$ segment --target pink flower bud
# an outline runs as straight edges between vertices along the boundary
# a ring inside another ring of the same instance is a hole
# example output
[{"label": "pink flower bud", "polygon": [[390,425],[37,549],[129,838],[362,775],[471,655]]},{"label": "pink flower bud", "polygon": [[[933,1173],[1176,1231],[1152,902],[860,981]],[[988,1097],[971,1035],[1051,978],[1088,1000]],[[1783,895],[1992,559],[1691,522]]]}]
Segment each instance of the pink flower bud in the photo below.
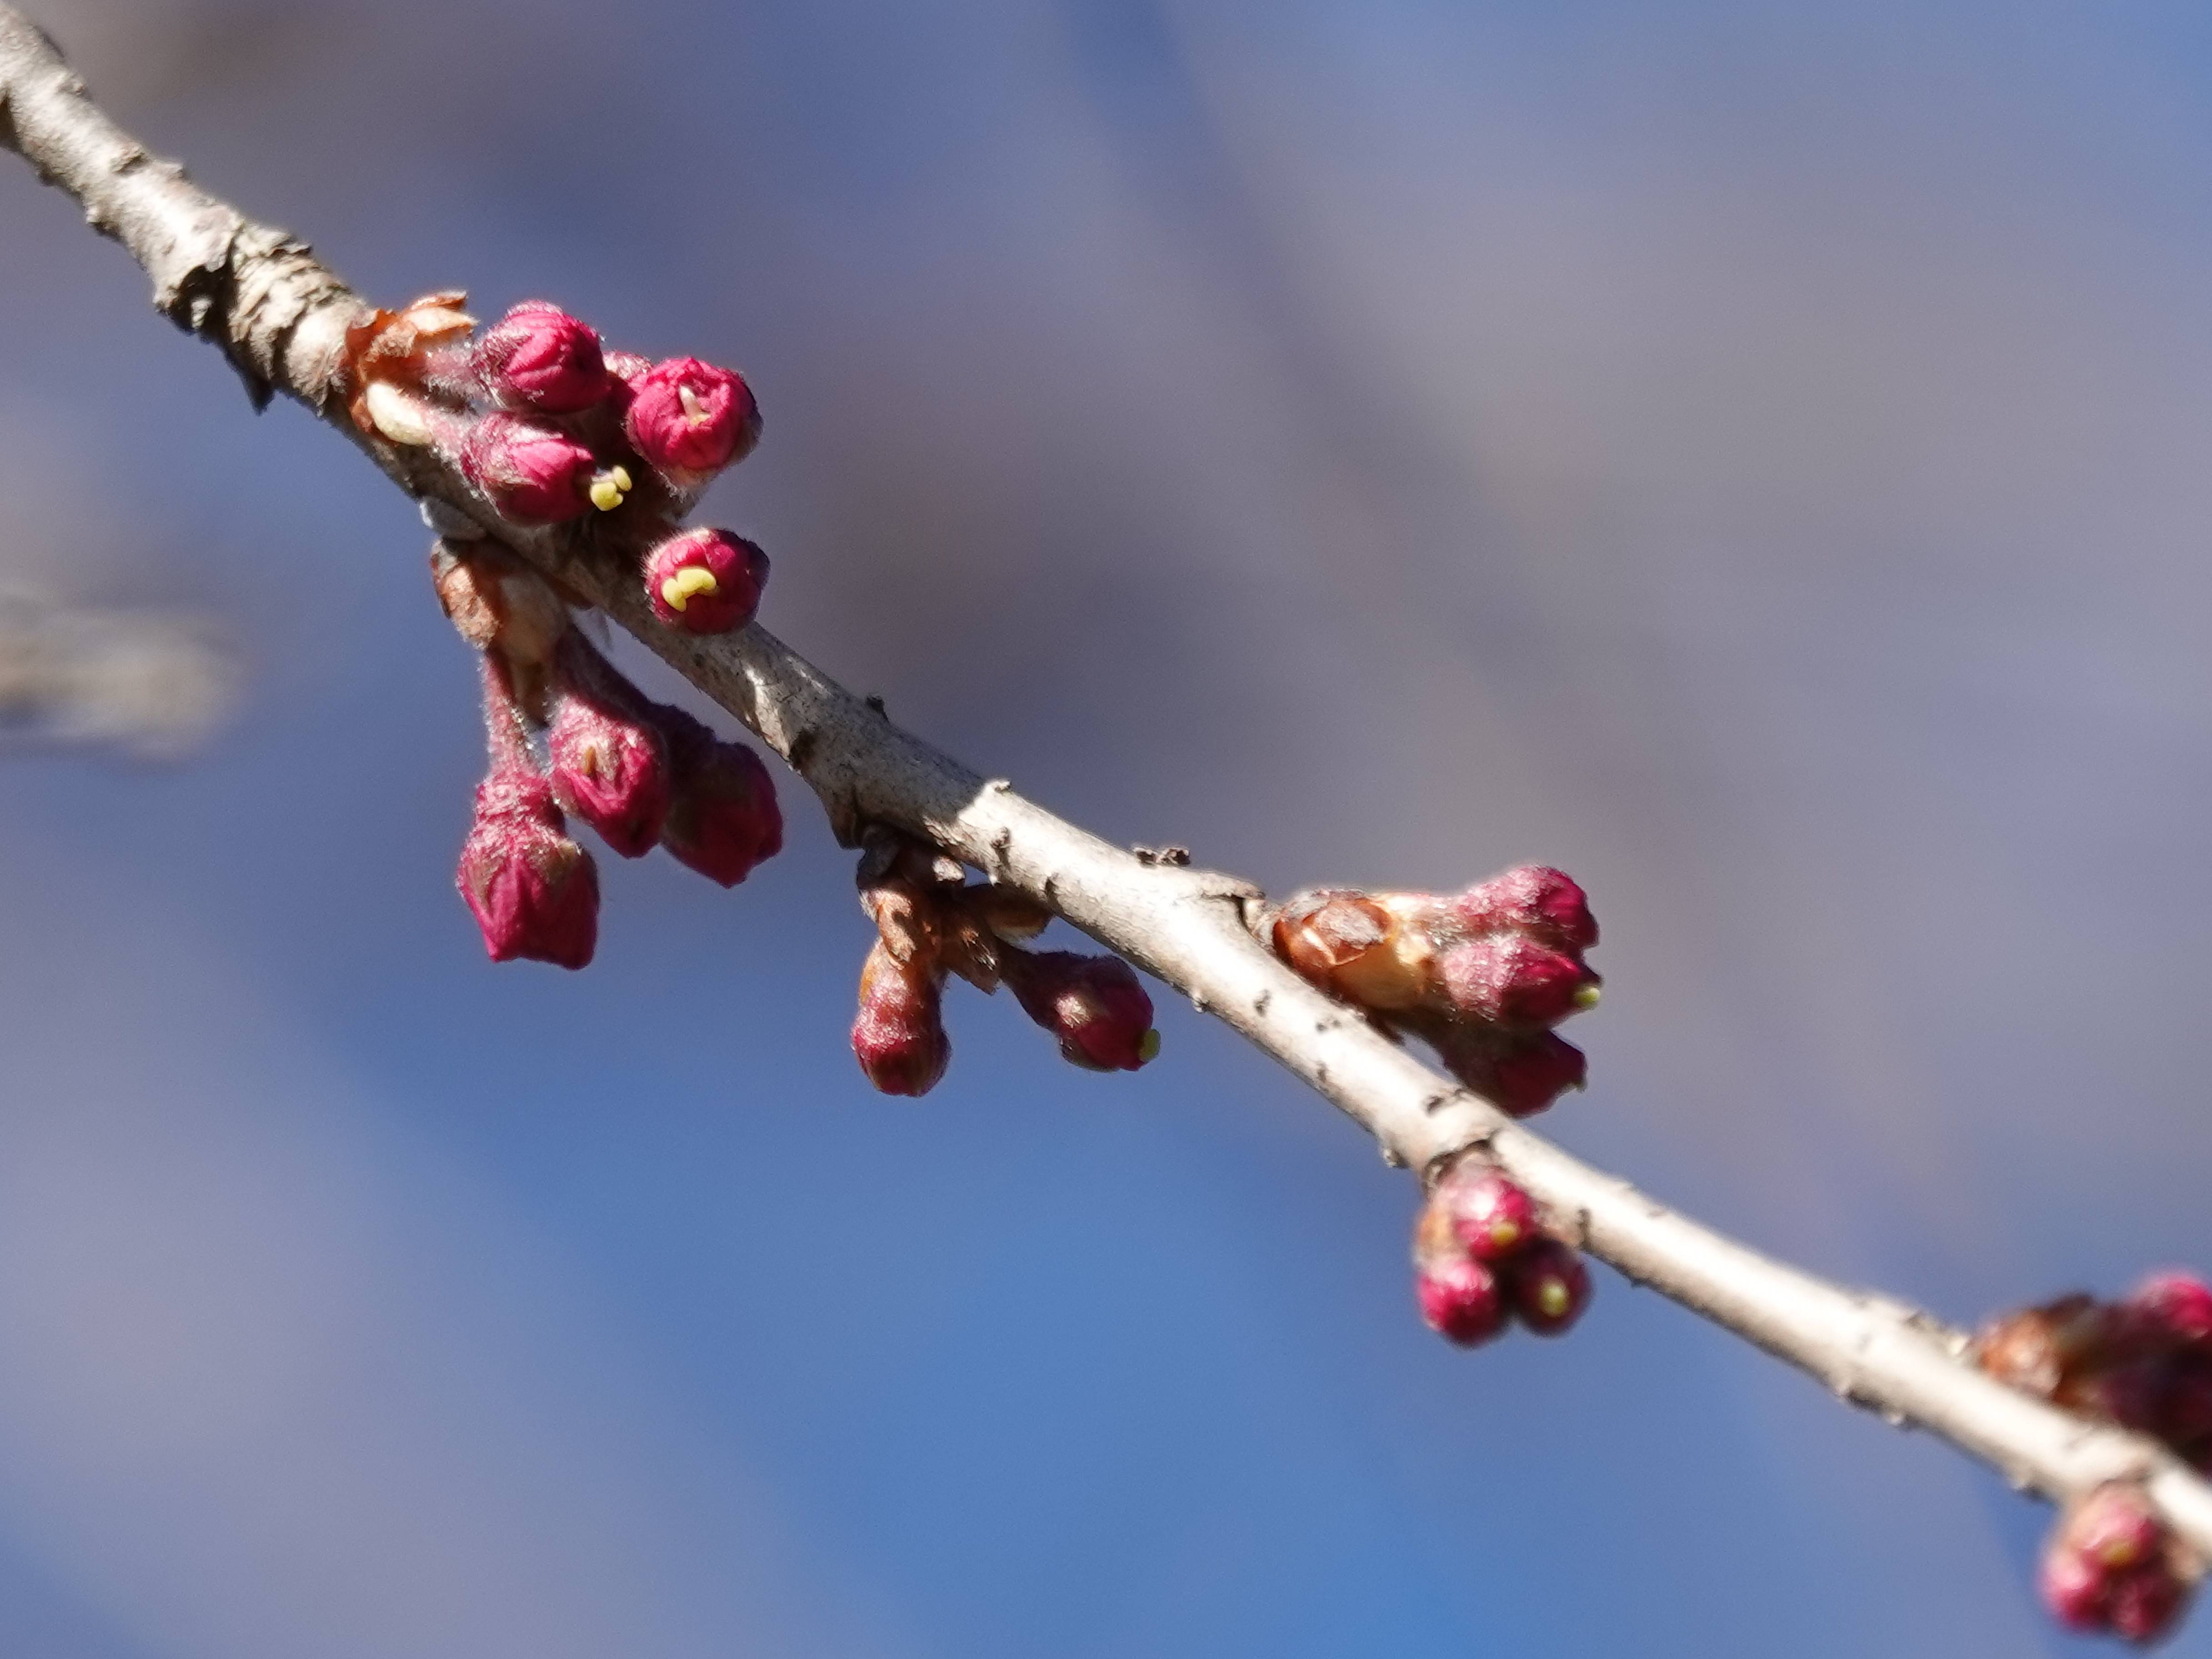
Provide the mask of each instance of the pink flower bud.
[{"label": "pink flower bud", "polygon": [[1534,1334],[1553,1336],[1565,1332],[1578,1320],[1590,1299],[1590,1284],[1586,1267],[1577,1250],[1559,1241],[1548,1238],[1540,1239],[1503,1267],[1515,1313]]},{"label": "pink flower bud", "polygon": [[1438,962],[1439,975],[1451,1007],[1463,1017],[1515,1026],[1547,1026],[1595,1003],[1598,978],[1576,959],[1540,944],[1526,935],[1510,933],[1481,935],[1446,951]]},{"label": "pink flower bud", "polygon": [[655,704],[647,712],[668,750],[672,787],[670,805],[661,831],[661,844],[679,861],[726,887],[738,884],[758,865],[781,849],[782,823],[772,780],[757,756],[744,744],[725,742],[681,710]]},{"label": "pink flower bud", "polygon": [[1095,1071],[1137,1070],[1156,1056],[1160,1047],[1151,1001],[1131,968],[1117,957],[1059,951],[1031,952],[1009,948],[1000,961],[1000,973],[1029,1018],[1057,1037],[1062,1056],[1079,1066]]},{"label": "pink flower bud", "polygon": [[687,356],[662,362],[628,381],[630,399],[624,422],[625,432],[638,454],[679,488],[694,488],[750,453],[757,441],[762,422],[752,394],[741,375]]},{"label": "pink flower bud", "polygon": [[471,369],[486,392],[502,408],[558,415],[579,412],[607,398],[616,384],[605,366],[598,334],[578,319],[544,301],[526,301],[514,307],[477,341],[471,355]]},{"label": "pink flower bud", "polygon": [[1505,1323],[1506,1310],[1499,1280],[1488,1267],[1469,1256],[1456,1237],[1448,1206],[1440,1194],[1432,1194],[1417,1218],[1413,1249],[1416,1297],[1425,1322],[1441,1335],[1461,1346],[1474,1346],[1498,1334]]},{"label": "pink flower bud", "polygon": [[2124,1306],[2142,1325],[2173,1345],[2212,1352],[2212,1287],[2194,1275],[2176,1270],[2153,1274],[2142,1281],[2127,1297]]},{"label": "pink flower bud", "polygon": [[941,1020],[942,971],[928,964],[900,962],[880,940],[866,958],[860,984],[859,1014],[852,1030],[852,1046],[864,1072],[879,1092],[915,1097],[926,1093],[941,1079],[950,1061],[951,1043]]},{"label": "pink flower bud", "polygon": [[590,451],[568,436],[512,415],[494,413],[482,417],[470,428],[459,458],[464,475],[488,497],[500,515],[519,524],[550,524],[578,518],[592,509],[588,491],[599,464]]},{"label": "pink flower bud", "polygon": [[1599,933],[1583,889],[1565,873],[1547,866],[1528,865],[1516,867],[1471,887],[1451,901],[1454,910],[1468,930],[1479,933],[1508,930],[1524,932],[1563,949],[1579,951],[1595,945]]},{"label": "pink flower bud", "polygon": [[2107,1627],[2111,1587],[2110,1574],[2070,1550],[2053,1549],[2046,1552],[2039,1565],[2038,1589],[2046,1607],[2064,1627],[2079,1632],[2096,1632]]},{"label": "pink flower bud", "polygon": [[547,781],[520,765],[502,764],[477,790],[475,818],[461,855],[456,884],[477,921],[489,953],[495,962],[526,957],[579,969],[591,961],[595,947],[599,892],[595,867],[588,854],[568,836]]},{"label": "pink flower bud", "polygon": [[2122,1575],[2110,1591],[2109,1624],[2113,1632],[2131,1644],[2141,1645],[2153,1643],[2172,1630],[2187,1604],[2191,1589],[2177,1573],[2162,1565]]},{"label": "pink flower bud", "polygon": [[696,635],[723,633],[742,626],[753,618],[769,569],[769,557],[756,544],[721,529],[695,529],[670,536],[655,545],[645,557],[644,575],[646,589],[655,616],[662,623]]},{"label": "pink flower bud", "polygon": [[1564,1092],[1585,1087],[1588,1060],[1581,1049],[1549,1031],[1528,1041],[1509,1047],[1493,1057],[1491,1096],[1502,1110],[1518,1119],[1545,1110]]},{"label": "pink flower bud", "polygon": [[2099,1488],[2069,1513],[2062,1528],[2069,1549],[2104,1569],[2117,1571],[2139,1566],[2151,1560],[2162,1547],[2164,1528],[2137,1488],[2117,1483]]},{"label": "pink flower bud", "polygon": [[1460,1163],[1438,1185],[1434,1200],[1443,1207],[1456,1239],[1469,1255],[1486,1262],[1497,1262],[1519,1253],[1542,1237],[1534,1202],[1527,1193],[1498,1171],[1471,1160]]},{"label": "pink flower bud", "polygon": [[1505,1310],[1498,1279],[1488,1267],[1471,1258],[1462,1256],[1439,1261],[1420,1270],[1416,1278],[1417,1299],[1424,1319],[1430,1328],[1455,1344],[1470,1347],[1498,1335],[1505,1322]]},{"label": "pink flower bud", "polygon": [[553,793],[561,805],[584,820],[622,857],[640,858],[659,842],[672,798],[671,769],[664,744],[655,731],[610,708],[599,701],[572,690],[560,697],[548,737]]},{"label": "pink flower bud", "polygon": [[2062,1623],[2078,1631],[2107,1630],[2136,1644],[2151,1642],[2171,1628],[2189,1598],[2191,1585],[2184,1575],[2173,1539],[2140,1487],[2124,1481],[2103,1486],[2067,1507],[2049,1537],[2039,1570],[2039,1587],[2047,1607]]}]

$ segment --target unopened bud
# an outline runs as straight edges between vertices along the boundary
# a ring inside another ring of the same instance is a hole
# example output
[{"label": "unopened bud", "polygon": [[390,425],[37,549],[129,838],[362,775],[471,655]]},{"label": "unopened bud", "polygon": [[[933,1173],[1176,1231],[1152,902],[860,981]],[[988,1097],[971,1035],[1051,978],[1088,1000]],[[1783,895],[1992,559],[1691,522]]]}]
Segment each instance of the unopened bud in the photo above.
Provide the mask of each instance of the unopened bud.
[{"label": "unopened bud", "polygon": [[504,765],[495,769],[477,789],[475,817],[459,861],[456,884],[478,924],[493,961],[532,958],[576,969],[588,963],[595,950],[599,892],[595,867],[588,854],[568,836],[547,781],[520,766]]},{"label": "unopened bud", "polygon": [[696,529],[673,535],[656,544],[645,557],[644,582],[655,615],[663,623],[695,635],[719,634],[744,625],[756,612],[769,569],[768,556],[757,544],[723,530]]},{"label": "unopened bud", "polygon": [[1130,968],[1118,957],[1059,951],[1033,953],[1010,948],[1000,957],[999,971],[1030,1019],[1056,1036],[1063,1058],[1084,1068],[1097,1071],[1137,1070],[1158,1055],[1160,1048],[1151,1000]]},{"label": "unopened bud", "polygon": [[1596,945],[1599,932],[1583,889],[1565,873],[1546,866],[1519,866],[1470,887],[1450,902],[1453,909],[1464,926],[1476,933],[1507,930],[1524,932],[1563,949],[1582,951]]},{"label": "unopened bud", "polygon": [[2176,1346],[2212,1352],[2212,1288],[2198,1277],[2181,1271],[2168,1271],[2148,1276],[2130,1292],[2123,1304],[2128,1313],[2155,1335]]},{"label": "unopened bud", "polygon": [[640,858],[659,842],[672,799],[671,769],[664,743],[655,731],[572,689],[560,698],[548,736],[553,792],[560,805],[585,821],[622,857]]},{"label": "unopened bud", "polygon": [[2162,1565],[2125,1574],[2111,1590],[2109,1616],[2112,1632],[2133,1644],[2146,1645],[2160,1638],[2174,1626],[2188,1602],[2191,1587],[2179,1574]]},{"label": "unopened bud", "polygon": [[1474,1346],[1498,1335],[1505,1324],[1506,1310],[1501,1283],[1490,1267],[1471,1257],[1459,1244],[1442,1206],[1433,1200],[1424,1208],[1416,1225],[1413,1251],[1416,1297],[1424,1320],[1437,1333],[1460,1346]]},{"label": "unopened bud", "polygon": [[1510,1115],[1522,1119],[1547,1109],[1565,1091],[1583,1087],[1588,1066],[1583,1051],[1549,1031],[1526,1036],[1503,1031],[1490,1024],[1425,1017],[1408,1022],[1408,1028],[1431,1042],[1446,1070]]},{"label": "unopened bud", "polygon": [[2073,1511],[2063,1524],[2069,1547],[2101,1568],[2116,1571],[2138,1566],[2150,1561],[2163,1545],[2163,1526],[2137,1489],[2122,1484],[2100,1488]]},{"label": "unopened bud", "polygon": [[560,415],[579,412],[605,398],[615,385],[604,361],[598,333],[579,319],[546,301],[526,301],[512,308],[477,341],[471,356],[471,370],[489,396],[503,409]]},{"label": "unopened bud", "polygon": [[1514,1310],[1526,1327],[1540,1336],[1562,1334],[1578,1320],[1590,1299],[1590,1282],[1586,1267],[1577,1251],[1560,1241],[1548,1238],[1539,1240],[1504,1267]]},{"label": "unopened bud", "polygon": [[1496,1263],[1522,1251],[1541,1238],[1534,1202],[1525,1191],[1498,1170],[1466,1159],[1439,1182],[1433,1201],[1441,1206],[1460,1245],[1479,1260]]},{"label": "unopened bud", "polygon": [[859,1011],[851,1035],[854,1053],[869,1080],[882,1093],[903,1096],[924,1095],[941,1079],[950,1061],[951,1044],[941,1019],[942,972],[930,963],[902,963],[879,940],[866,958],[860,984]]},{"label": "unopened bud", "polygon": [[1492,1060],[1491,1097],[1504,1111],[1518,1119],[1545,1110],[1564,1092],[1585,1087],[1588,1060],[1581,1049],[1551,1032],[1545,1032],[1499,1051]]},{"label": "unopened bud", "polygon": [[580,517],[591,508],[586,491],[599,463],[589,450],[567,435],[513,415],[495,413],[480,418],[471,428],[461,449],[460,462],[465,477],[487,496],[501,517],[519,524],[550,524]]},{"label": "unopened bud", "polygon": [[1452,947],[1439,958],[1438,973],[1452,1009],[1463,1017],[1499,1024],[1523,1027],[1546,1027],[1596,1003],[1598,977],[1576,959],[1519,933],[1484,934]]},{"label": "unopened bud", "polygon": [[2126,1482],[2112,1482],[2097,1488],[2067,1508],[2050,1534],[2039,1570],[2039,1585],[2047,1608],[2065,1626],[2081,1631],[2108,1631],[2136,1644],[2152,1642],[2170,1629],[2188,1600],[2191,1587],[2179,1548],[2140,1486]]},{"label": "unopened bud", "polygon": [[734,372],[687,357],[664,361],[628,380],[629,401],[624,421],[625,432],[638,453],[679,489],[695,487],[744,457],[757,441],[761,424],[758,408],[744,380]]},{"label": "unopened bud", "polygon": [[756,866],[781,850],[783,826],[772,780],[757,754],[743,744],[722,741],[704,726],[680,710],[656,704],[647,712],[667,746],[672,787],[670,804],[661,831],[661,844],[681,862],[726,888],[740,883]]}]

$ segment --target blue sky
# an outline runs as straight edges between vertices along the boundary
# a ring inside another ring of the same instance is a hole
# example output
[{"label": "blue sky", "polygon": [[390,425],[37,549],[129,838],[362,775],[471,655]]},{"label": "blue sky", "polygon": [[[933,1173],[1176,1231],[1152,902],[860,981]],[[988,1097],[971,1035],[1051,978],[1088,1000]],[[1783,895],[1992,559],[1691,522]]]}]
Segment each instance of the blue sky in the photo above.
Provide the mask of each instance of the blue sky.
[{"label": "blue sky", "polygon": [[[734,362],[759,388],[766,440],[707,509],[771,551],[768,625],[924,734],[1108,836],[1190,847],[1279,890],[1320,879],[1450,886],[1532,857],[1580,876],[1605,927],[1591,1091],[1546,1121],[1567,1146],[1768,1249],[1957,1318],[2174,1261],[2208,1266],[2200,1000],[2212,919],[2211,23],[2183,6],[1027,3],[300,6],[280,0],[71,0],[39,11],[122,118],[386,300],[443,285],[568,303],[624,346]],[[822,1655],[825,1658],[2057,1653],[2025,1587],[2044,1512],[1607,1273],[1573,1338],[1458,1354],[1419,1328],[1405,1279],[1411,1188],[1320,1102],[1164,996],[1164,1056],[1135,1079],[1076,1073],[1007,1006],[956,999],[952,1073],[919,1103],[870,1095],[843,1039],[866,928],[817,811],[788,790],[789,851],[729,895],[665,862],[607,859],[600,959],[583,975],[487,963],[450,881],[479,758],[469,659],[435,610],[410,509],[296,410],[252,416],[218,360],[151,316],[136,270],[18,167],[0,176],[0,570],[88,603],[179,606],[219,617],[250,666],[242,715],[207,755],[169,771],[70,757],[10,762],[0,804],[0,1621],[23,1659]]]}]

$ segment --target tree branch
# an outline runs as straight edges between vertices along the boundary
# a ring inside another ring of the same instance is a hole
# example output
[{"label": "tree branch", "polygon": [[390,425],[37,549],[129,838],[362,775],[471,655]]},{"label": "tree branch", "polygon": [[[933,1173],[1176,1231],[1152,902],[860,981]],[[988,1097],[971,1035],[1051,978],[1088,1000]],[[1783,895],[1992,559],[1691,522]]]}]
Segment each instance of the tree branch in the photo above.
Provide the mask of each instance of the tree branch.
[{"label": "tree branch", "polygon": [[1993,1465],[2016,1486],[2064,1502],[2112,1480],[2139,1477],[2178,1534],[2212,1560],[2212,1490],[2154,1441],[2081,1419],[1986,1376],[1965,1358],[1965,1335],[1904,1303],[1834,1284],[1775,1261],[1673,1212],[1622,1180],[1583,1164],[1429,1068],[1287,969],[1254,937],[1262,895],[1234,878],[1139,859],[1055,817],[998,780],[986,780],[898,727],[759,627],[706,638],[676,634],[657,624],[634,576],[584,528],[526,531],[505,524],[428,449],[398,449],[356,429],[337,395],[344,331],[370,309],[298,241],[210,196],[121,130],[90,101],[48,39],[19,14],[0,4],[0,140],[80,202],[92,227],[121,242],[153,279],[155,307],[224,351],[258,406],[276,391],[293,397],[361,447],[412,497],[457,512],[613,618],[769,744],[814,790],[847,843],[872,819],[908,830],[1041,902],[1237,1030],[1368,1129],[1389,1160],[1431,1177],[1458,1153],[1480,1147],[1537,1200],[1557,1231],[1622,1272],[1801,1369],[1896,1425],[1922,1427]]}]

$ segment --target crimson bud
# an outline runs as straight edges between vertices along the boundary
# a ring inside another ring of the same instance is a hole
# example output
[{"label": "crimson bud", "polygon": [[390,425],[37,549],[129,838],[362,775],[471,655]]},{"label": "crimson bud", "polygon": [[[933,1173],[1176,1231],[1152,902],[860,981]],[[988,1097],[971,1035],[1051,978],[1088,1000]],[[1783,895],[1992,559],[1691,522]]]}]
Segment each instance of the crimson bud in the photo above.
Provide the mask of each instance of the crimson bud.
[{"label": "crimson bud", "polygon": [[723,530],[696,529],[668,537],[647,553],[644,568],[645,586],[655,616],[662,623],[696,635],[722,633],[744,625],[755,614],[769,571],[769,558],[757,544]]},{"label": "crimson bud", "polygon": [[1596,1003],[1598,978],[1578,961],[1518,933],[1480,935],[1445,951],[1438,961],[1439,975],[1451,1007],[1464,1017],[1516,1026],[1547,1026]]},{"label": "crimson bud", "polygon": [[1547,866],[1525,864],[1469,887],[1450,902],[1463,925],[1474,933],[1510,930],[1524,932],[1564,949],[1580,951],[1597,944],[1598,930],[1583,889],[1565,873]]},{"label": "crimson bud", "polygon": [[1541,1237],[1534,1204],[1528,1194],[1500,1172],[1470,1160],[1458,1164],[1438,1185],[1434,1201],[1441,1206],[1460,1244],[1472,1255],[1483,1261],[1498,1262],[1521,1251]]},{"label": "crimson bud", "polygon": [[548,781],[519,764],[501,763],[477,789],[475,817],[459,861],[456,884],[479,925],[491,959],[536,958],[574,969],[588,964],[595,950],[599,892],[595,867],[588,854],[568,836]]},{"label": "crimson bud", "polygon": [[851,1035],[854,1053],[869,1080],[882,1093],[913,1097],[924,1095],[941,1079],[950,1061],[951,1043],[941,1020],[942,970],[921,961],[901,962],[880,939],[865,960],[860,985],[859,1012]]},{"label": "crimson bud", "polygon": [[1560,1241],[1545,1237],[1504,1267],[1515,1313],[1532,1332],[1544,1336],[1562,1334],[1577,1321],[1589,1301],[1590,1285],[1587,1268],[1578,1253]]},{"label": "crimson bud", "polygon": [[583,819],[622,857],[641,857],[659,841],[672,795],[671,769],[665,745],[657,732],[571,689],[560,698],[548,736],[553,793],[560,805]]},{"label": "crimson bud", "polygon": [[738,374],[689,357],[662,361],[629,380],[629,404],[624,419],[625,434],[640,455],[679,488],[694,488],[747,454],[757,441],[761,426],[758,407],[747,384]]},{"label": "crimson bud", "polygon": [[599,464],[591,451],[565,434],[513,415],[498,413],[485,416],[471,426],[461,447],[460,464],[465,477],[489,498],[500,515],[519,524],[550,524],[578,518],[591,509],[588,492]]},{"label": "crimson bud", "polygon": [[1062,1055],[1072,1063],[1093,1071],[1137,1070],[1156,1056],[1160,1047],[1151,1000],[1128,965],[1117,957],[1060,951],[1030,952],[1009,947],[1000,962],[1000,971],[1029,1018],[1057,1037]]},{"label": "crimson bud", "polygon": [[1425,1323],[1455,1344],[1471,1347],[1495,1337],[1504,1328],[1507,1310],[1498,1279],[1488,1267],[1469,1256],[1458,1243],[1444,1205],[1433,1197],[1420,1213],[1415,1231],[1413,1251],[1416,1297]]},{"label": "crimson bud", "polygon": [[758,757],[745,745],[719,740],[708,728],[680,710],[656,704],[647,711],[668,750],[672,786],[670,805],[660,832],[662,845],[681,862],[726,888],[740,883],[756,866],[781,850],[783,826],[772,780]]},{"label": "crimson bud", "polygon": [[2212,1288],[2198,1277],[2181,1271],[2168,1271],[2148,1276],[2127,1297],[2124,1306],[2149,1328],[2171,1343],[2212,1352]]},{"label": "crimson bud", "polygon": [[599,335],[586,324],[558,307],[543,301],[526,301],[512,308],[475,343],[471,367],[485,392],[502,408],[558,415],[579,412],[607,398],[615,383],[604,362]]}]

